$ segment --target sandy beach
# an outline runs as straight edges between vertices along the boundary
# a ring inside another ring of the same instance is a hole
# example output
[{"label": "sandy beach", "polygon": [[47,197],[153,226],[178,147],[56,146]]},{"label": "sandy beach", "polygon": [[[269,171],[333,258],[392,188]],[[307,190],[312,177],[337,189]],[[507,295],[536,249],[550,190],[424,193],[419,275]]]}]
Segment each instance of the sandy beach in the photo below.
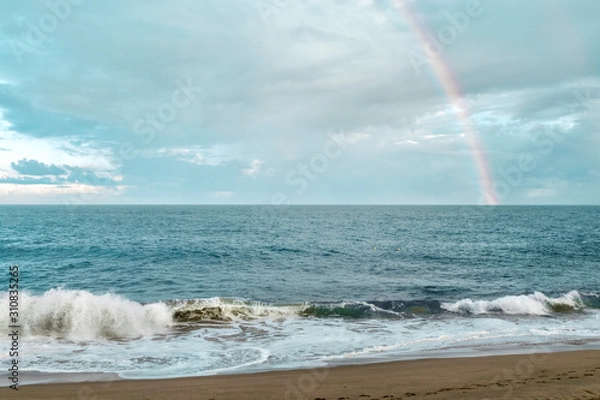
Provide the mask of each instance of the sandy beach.
[{"label": "sandy beach", "polygon": [[67,383],[21,386],[18,392],[3,387],[0,392],[3,399],[68,399],[89,400],[112,399],[212,399],[216,400],[285,399],[367,400],[412,398],[447,399],[600,399],[600,351],[574,351],[568,352],[465,358],[429,359],[346,366],[308,370],[296,370],[249,374],[158,380],[128,380],[108,382]]}]

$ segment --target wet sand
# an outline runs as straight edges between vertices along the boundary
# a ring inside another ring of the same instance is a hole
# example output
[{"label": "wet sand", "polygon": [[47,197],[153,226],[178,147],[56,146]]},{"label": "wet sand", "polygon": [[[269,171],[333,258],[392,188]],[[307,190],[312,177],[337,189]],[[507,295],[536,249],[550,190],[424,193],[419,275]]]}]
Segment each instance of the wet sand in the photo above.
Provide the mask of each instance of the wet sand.
[{"label": "wet sand", "polygon": [[67,399],[90,400],[117,399],[207,399],[221,400],[270,399],[350,400],[401,399],[561,399],[600,400],[600,351],[574,351],[567,352],[468,358],[429,359],[346,366],[308,370],[298,370],[234,375],[156,380],[125,380],[106,382],[42,384],[19,387],[18,392],[7,388],[5,383],[0,390],[0,399]]}]

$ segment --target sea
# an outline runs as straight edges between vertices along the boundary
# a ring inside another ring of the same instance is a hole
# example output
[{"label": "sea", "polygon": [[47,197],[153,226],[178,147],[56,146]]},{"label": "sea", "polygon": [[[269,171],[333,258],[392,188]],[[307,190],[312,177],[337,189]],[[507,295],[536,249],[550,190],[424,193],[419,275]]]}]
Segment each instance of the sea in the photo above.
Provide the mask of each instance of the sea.
[{"label": "sea", "polygon": [[0,357],[3,372],[10,367],[12,346],[9,289],[11,267],[18,266],[19,371],[21,384],[67,380],[75,376],[108,376],[125,379],[146,379],[254,372],[410,359],[600,349],[600,206],[292,206],[108,205],[13,205],[0,207]]}]

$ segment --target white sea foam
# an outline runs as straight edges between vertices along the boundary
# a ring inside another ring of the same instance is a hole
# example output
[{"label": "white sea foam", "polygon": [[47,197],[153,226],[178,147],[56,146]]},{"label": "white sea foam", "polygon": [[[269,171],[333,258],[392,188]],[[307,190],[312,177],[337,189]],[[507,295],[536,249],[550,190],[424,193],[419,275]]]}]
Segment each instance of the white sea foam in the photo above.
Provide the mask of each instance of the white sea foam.
[{"label": "white sea foam", "polygon": [[[95,295],[87,291],[75,290],[52,289],[39,296],[35,296],[22,292],[19,301],[19,322],[22,328],[22,336],[45,336],[75,340],[89,340],[109,338],[119,338],[138,337],[158,333],[169,327],[172,323],[172,312],[165,304],[157,303],[144,305],[113,294]],[[0,329],[6,329],[10,322],[8,312],[0,313]],[[0,309],[8,310],[9,306],[8,294],[4,293],[0,299]]]},{"label": "white sea foam", "polygon": [[[232,371],[247,372],[288,368],[304,368],[369,359],[396,359],[441,356],[448,354],[469,354],[476,355],[513,350],[526,352],[529,346],[598,346],[598,310],[590,309],[581,313],[554,313],[555,318],[507,317],[504,311],[493,312],[473,318],[468,315],[457,317],[449,313],[437,314],[433,317],[391,318],[377,316],[373,318],[303,317],[294,313],[302,304],[281,307],[221,298],[159,303],[144,305],[113,295],[98,296],[87,292],[55,290],[39,296],[23,296],[22,321],[37,331],[36,336],[24,336],[22,344],[27,350],[27,365],[24,369],[51,373],[62,372],[111,372],[125,378],[159,378],[227,373]],[[202,310],[207,307],[224,307],[223,314],[237,318],[226,324],[191,323],[189,329],[170,330],[167,335],[153,335],[171,324],[170,315],[179,309]],[[554,299],[541,295],[524,296],[530,301],[564,307],[578,305],[578,298],[574,292]],[[0,365],[9,359],[7,336],[0,339]],[[133,331],[139,336],[134,340],[102,340],[112,337],[130,337]],[[94,338],[101,340],[65,340],[61,338]],[[0,294],[0,307],[6,306],[6,297]],[[247,312],[242,317],[235,316],[240,308]],[[498,303],[510,303],[511,296]],[[6,321],[1,320],[0,329],[4,328]]]},{"label": "white sea foam", "polygon": [[441,307],[449,312],[476,314],[501,313],[515,315],[548,315],[555,311],[574,311],[582,308],[582,301],[578,291],[572,291],[557,298],[550,298],[539,292],[530,295],[508,296],[492,300],[477,300],[465,299],[452,303],[442,303]]},{"label": "white sea foam", "polygon": [[[287,305],[273,305],[219,297],[205,299],[177,300],[147,304],[141,304],[114,294],[96,295],[86,291],[78,290],[53,289],[37,296],[21,292],[19,306],[19,319],[23,337],[37,336],[75,340],[86,340],[132,338],[152,335],[163,332],[177,322],[197,323],[270,321],[305,316],[320,315],[309,312],[313,306],[305,304]],[[450,303],[442,303],[441,308],[449,312],[472,314],[549,315],[553,313],[577,311],[584,306],[578,291],[572,291],[554,299],[538,292],[530,295],[508,296],[492,300],[477,300],[465,299]],[[326,308],[363,306],[376,315],[389,315],[403,317],[402,313],[384,309],[365,302],[342,303],[316,306]],[[8,312],[0,314],[0,333],[4,333],[10,323]],[[0,309],[9,310],[8,294],[0,294]]]},{"label": "white sea foam", "polygon": [[[229,322],[284,318],[298,315],[306,306],[303,305],[276,306],[255,302],[245,302],[241,300],[215,297],[206,299],[176,300],[146,304],[139,303],[114,294],[97,295],[81,290],[52,289],[38,296],[21,292],[19,302],[19,322],[22,329],[22,337],[43,336],[76,340],[132,338],[151,335],[163,332],[176,322]],[[2,334],[10,323],[8,313],[0,313],[0,331]],[[0,309],[9,310],[8,293],[0,294]]]}]

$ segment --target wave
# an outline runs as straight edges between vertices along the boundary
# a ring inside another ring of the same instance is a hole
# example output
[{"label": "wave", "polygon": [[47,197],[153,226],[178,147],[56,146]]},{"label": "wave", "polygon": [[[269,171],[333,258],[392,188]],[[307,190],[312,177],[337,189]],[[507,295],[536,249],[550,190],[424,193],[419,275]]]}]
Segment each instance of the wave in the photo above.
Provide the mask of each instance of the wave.
[{"label": "wave", "polygon": [[551,298],[539,292],[530,295],[508,296],[493,300],[480,300],[474,301],[470,299],[465,299],[452,303],[442,303],[441,307],[445,310],[455,313],[462,313],[479,315],[482,314],[499,313],[513,315],[537,315],[542,316],[549,315],[553,313],[562,313],[579,311],[586,307],[579,292],[575,291],[570,292],[557,298]]},{"label": "wave", "polygon": [[[75,290],[52,289],[39,296],[31,296],[24,292],[20,292],[19,311],[19,322],[24,336],[44,336],[74,340],[111,339],[146,336],[158,333],[167,329],[172,323],[172,312],[165,304],[155,303],[144,305],[113,294],[95,295],[87,291]],[[9,325],[8,312],[0,314],[0,329],[5,328]],[[0,309],[5,310],[9,309],[8,295],[5,293],[0,300]]]},{"label": "wave", "polygon": [[[87,340],[133,338],[169,332],[170,328],[179,325],[215,324],[240,323],[266,319],[277,320],[292,318],[389,318],[394,319],[435,316],[442,314],[465,315],[497,314],[546,316],[559,313],[577,313],[589,308],[600,309],[600,298],[599,294],[572,292],[553,298],[538,292],[530,295],[508,296],[492,300],[478,300],[464,299],[453,302],[443,302],[435,300],[409,301],[391,301],[324,302],[278,305],[228,298],[215,298],[164,301],[147,304],[142,304],[114,294],[95,295],[87,291],[77,290],[51,289],[38,297],[21,292],[19,310],[19,320],[22,336],[40,336],[73,340]],[[10,323],[7,313],[0,313],[0,334],[4,334]],[[9,304],[7,292],[0,294],[0,309],[8,310]]]},{"label": "wave", "polygon": [[322,317],[338,317],[359,318],[380,317],[384,318],[389,317],[393,318],[396,317],[402,318],[426,315],[438,314],[442,312],[439,301],[432,300],[425,300],[421,301],[380,301],[358,302],[322,303],[309,304],[301,311],[301,315],[305,316]]},{"label": "wave", "polygon": [[[238,299],[216,298],[184,300],[173,300],[146,304],[142,304],[114,294],[95,295],[87,291],[77,290],[52,289],[39,296],[33,296],[21,291],[19,303],[19,322],[23,336],[45,336],[59,339],[82,340],[133,338],[165,333],[177,323],[226,323],[268,318],[285,318],[299,315],[305,306],[300,304],[285,306],[243,301]],[[10,324],[8,312],[0,314],[0,333],[5,334],[7,328]],[[6,292],[0,296],[0,309],[9,310],[8,294]]]},{"label": "wave", "polygon": [[251,302],[238,299],[225,298],[213,297],[215,298],[186,300],[176,300],[168,301],[164,303],[172,310],[175,321],[180,322],[187,322],[200,323],[205,322],[216,323],[242,321],[248,321],[263,318],[283,318],[300,314],[305,305],[273,305],[257,302]]}]

